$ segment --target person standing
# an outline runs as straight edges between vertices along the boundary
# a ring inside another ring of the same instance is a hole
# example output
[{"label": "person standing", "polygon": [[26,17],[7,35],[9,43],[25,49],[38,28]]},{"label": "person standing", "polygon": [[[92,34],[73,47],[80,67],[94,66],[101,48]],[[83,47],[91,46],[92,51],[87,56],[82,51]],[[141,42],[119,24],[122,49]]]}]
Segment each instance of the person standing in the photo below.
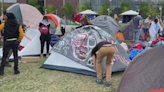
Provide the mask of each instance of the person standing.
[{"label": "person standing", "polygon": [[132,22],[133,26],[133,41],[138,42],[139,40],[139,38],[142,26],[142,18],[140,13],[138,16],[137,14],[137,16],[133,18]]},{"label": "person standing", "polygon": [[[12,52],[12,50],[10,50],[7,58],[5,64],[6,67],[11,67],[11,65],[9,63],[9,57],[11,56]],[[4,39],[4,31],[3,29],[0,33],[0,41],[2,44],[2,49],[4,46],[3,47],[4,44],[3,39],[4,41],[3,37]],[[3,20],[6,21],[7,21],[6,15],[7,11],[4,11],[3,14]]]},{"label": "person standing", "polygon": [[156,18],[158,21],[156,28],[157,34],[159,31],[163,31],[163,29],[161,25],[162,25],[162,22],[159,15],[157,15]]},{"label": "person standing", "polygon": [[76,22],[80,23],[81,17],[81,16],[78,12],[75,16],[75,18]]},{"label": "person standing", "polygon": [[[24,32],[25,33],[26,33],[26,32],[29,27],[28,27],[24,24],[22,24],[22,28]],[[24,35],[27,39],[31,41],[33,39],[30,38],[25,34]]]},{"label": "person standing", "polygon": [[40,39],[41,43],[41,53],[40,57],[43,58],[43,55],[44,45],[46,41],[47,51],[46,57],[49,57],[49,47],[51,39],[51,36],[49,32],[50,28],[50,22],[48,20],[47,16],[44,16],[42,21],[41,21],[39,25],[39,29],[41,33]]},{"label": "person standing", "polygon": [[96,81],[98,84],[102,84],[102,74],[101,67],[101,63],[104,57],[107,56],[106,67],[106,86],[110,86],[112,84],[111,79],[111,72],[112,74],[111,67],[111,63],[115,53],[115,47],[111,45],[113,44],[110,43],[105,41],[101,41],[103,42],[98,43],[92,50],[91,54],[93,62],[94,68],[96,70],[97,76]]},{"label": "person standing", "polygon": [[11,49],[12,49],[14,57],[14,74],[18,74],[20,73],[18,69],[18,46],[21,41],[22,40],[24,35],[22,27],[18,24],[16,19],[13,13],[6,13],[5,19],[7,20],[6,22],[1,24],[0,26],[0,30],[1,32],[4,28],[4,43],[3,52],[2,63],[0,69],[0,75],[3,75],[4,74],[4,70],[6,59],[10,50]]},{"label": "person standing", "polygon": [[149,31],[151,37],[151,41],[152,41],[156,40],[156,36],[157,32],[156,29],[158,25],[157,26],[158,22],[158,19],[155,19],[153,23],[151,25]]},{"label": "person standing", "polygon": [[147,17],[145,20],[143,26],[144,24],[143,28],[144,32],[148,38],[149,36],[149,30],[151,23],[151,17]]},{"label": "person standing", "polygon": [[119,19],[117,15],[118,14],[114,14],[114,18],[119,24]]},{"label": "person standing", "polygon": [[62,34],[62,36],[64,36],[66,27],[67,19],[66,21],[66,17],[67,16],[63,15],[61,20],[60,23],[61,30]]}]

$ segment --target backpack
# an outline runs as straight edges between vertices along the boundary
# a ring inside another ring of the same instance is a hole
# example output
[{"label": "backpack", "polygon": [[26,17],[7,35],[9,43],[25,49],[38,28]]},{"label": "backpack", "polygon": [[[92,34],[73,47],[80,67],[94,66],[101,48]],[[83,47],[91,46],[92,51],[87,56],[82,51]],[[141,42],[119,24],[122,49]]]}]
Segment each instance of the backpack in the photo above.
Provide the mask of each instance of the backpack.
[{"label": "backpack", "polygon": [[44,25],[42,25],[40,29],[41,34],[48,34],[49,31],[48,26]]}]

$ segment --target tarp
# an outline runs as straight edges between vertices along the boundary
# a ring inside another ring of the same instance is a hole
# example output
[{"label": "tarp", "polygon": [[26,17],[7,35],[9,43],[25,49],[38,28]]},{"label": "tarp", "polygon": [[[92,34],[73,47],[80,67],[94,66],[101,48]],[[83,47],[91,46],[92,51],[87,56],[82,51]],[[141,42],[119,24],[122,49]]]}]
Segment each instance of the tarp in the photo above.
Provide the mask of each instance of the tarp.
[{"label": "tarp", "polygon": [[[30,41],[25,37],[23,38],[21,44],[20,42],[20,46],[21,46],[25,47],[20,51],[18,52],[18,56],[29,56],[40,55],[41,51],[40,53],[41,49],[40,38],[40,34],[41,35],[39,31],[37,30],[36,30],[30,29],[32,30],[28,30],[26,33],[27,36],[33,40],[31,41]],[[46,50],[46,42],[45,44],[44,53],[45,55],[47,51]],[[2,48],[0,51],[0,57],[2,57]],[[12,56],[9,58],[13,58],[13,54]],[[51,51],[51,47],[50,45],[50,49]]]},{"label": "tarp", "polygon": [[17,20],[19,23],[20,24],[25,24],[26,26],[30,26],[30,29],[37,29],[38,31],[39,24],[42,20],[43,18],[42,14],[38,11],[39,10],[34,7],[30,5],[26,4],[17,4],[19,3],[15,4],[11,6],[8,8],[7,9],[8,13],[9,12],[15,13],[13,14],[15,15]]},{"label": "tarp", "polygon": [[121,27],[119,23],[111,17],[106,15],[102,15],[95,18],[96,19],[91,20],[91,23],[96,26],[97,26],[108,33],[114,37],[118,31],[119,31]]},{"label": "tarp", "polygon": [[97,14],[97,13],[91,10],[87,10],[80,12],[80,14]]},{"label": "tarp", "polygon": [[151,90],[156,90],[163,89],[164,87],[164,71],[163,67],[164,65],[163,58],[164,58],[163,54],[164,50],[164,46],[160,46],[146,51],[136,56],[131,63],[130,63],[123,76],[116,92],[150,92],[164,92],[162,91],[153,91]]},{"label": "tarp", "polygon": [[[94,70],[91,56],[91,52],[92,50],[96,45],[97,44],[102,41],[106,41],[111,42],[116,49],[116,52],[113,60],[112,61],[112,72],[115,72],[125,70],[125,69],[128,65],[130,61],[130,60],[127,53],[122,47],[111,35],[106,32],[95,26],[91,26],[85,26],[74,30],[64,36],[64,38],[54,45],[52,53],[48,59],[45,62],[42,67],[43,68],[67,71],[77,73],[88,75],[96,76],[95,70]],[[104,72],[106,68],[106,59],[104,59],[102,65],[102,71]]]},{"label": "tarp", "polygon": [[138,15],[139,13],[135,11],[131,10],[129,10],[120,14],[121,15]]},{"label": "tarp", "polygon": [[[122,32],[125,39],[126,40],[133,40],[133,25],[128,25],[126,26],[125,26],[121,28],[121,32]],[[145,41],[147,38],[143,30],[142,29],[140,35],[139,39],[143,41]]]}]

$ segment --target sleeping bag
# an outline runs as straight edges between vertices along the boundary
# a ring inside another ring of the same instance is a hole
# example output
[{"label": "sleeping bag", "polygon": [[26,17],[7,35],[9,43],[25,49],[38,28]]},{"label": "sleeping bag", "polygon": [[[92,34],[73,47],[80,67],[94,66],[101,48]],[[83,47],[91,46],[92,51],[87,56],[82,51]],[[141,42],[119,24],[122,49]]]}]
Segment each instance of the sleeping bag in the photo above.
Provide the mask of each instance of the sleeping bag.
[{"label": "sleeping bag", "polygon": [[50,44],[52,48],[60,39],[59,37],[55,35],[51,35],[51,41]]}]

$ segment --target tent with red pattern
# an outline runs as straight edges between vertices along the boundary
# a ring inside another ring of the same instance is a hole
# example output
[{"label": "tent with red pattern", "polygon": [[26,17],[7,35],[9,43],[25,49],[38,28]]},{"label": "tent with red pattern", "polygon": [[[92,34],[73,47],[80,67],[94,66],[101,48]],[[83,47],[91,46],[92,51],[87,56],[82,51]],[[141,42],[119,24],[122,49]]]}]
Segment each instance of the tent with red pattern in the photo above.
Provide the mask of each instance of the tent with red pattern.
[{"label": "tent with red pattern", "polygon": [[[54,46],[50,56],[49,57],[44,63],[42,67],[43,68],[49,69],[66,71],[71,72],[87,75],[96,76],[96,73],[94,69],[92,60],[91,56],[91,52],[92,50],[96,45],[97,44],[102,41],[106,41],[111,42],[116,49],[116,51],[113,59],[112,60],[112,72],[116,72],[125,70],[128,65],[130,61],[130,60],[127,53],[115,38],[110,35],[110,34],[95,26],[91,25],[87,26],[86,26],[73,30],[67,34],[57,43]],[[102,72],[105,72],[106,68],[106,59],[105,57],[102,63]]]}]

